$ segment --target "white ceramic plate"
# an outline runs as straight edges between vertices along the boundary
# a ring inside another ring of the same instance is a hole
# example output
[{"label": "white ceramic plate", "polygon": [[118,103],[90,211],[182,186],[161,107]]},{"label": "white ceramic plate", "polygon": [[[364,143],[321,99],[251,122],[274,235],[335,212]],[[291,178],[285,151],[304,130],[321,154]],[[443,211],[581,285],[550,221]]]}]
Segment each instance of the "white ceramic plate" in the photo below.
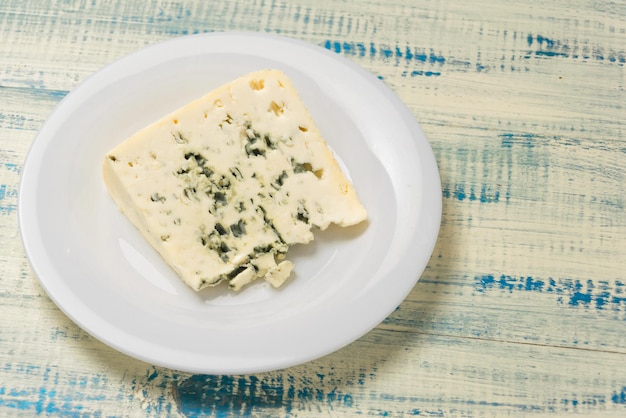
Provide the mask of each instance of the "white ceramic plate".
[{"label": "white ceramic plate", "polygon": [[[254,33],[217,33],[173,39],[128,55],[87,79],[61,102],[34,140],[23,169],[19,198],[19,220],[24,244],[35,274],[50,297],[74,321],[93,336],[124,353],[150,363],[189,372],[223,374],[261,372],[296,365],[326,355],[354,341],[379,324],[403,301],[423,272],[435,244],[441,216],[441,195],[439,175],[432,150],[412,114],[382,81],[347,60],[320,47],[287,38]],[[335,151],[369,213],[369,223],[347,229],[333,228],[317,233],[314,243],[292,249],[288,257],[296,264],[295,275],[279,290],[259,280],[236,295],[222,286],[196,293],[182,283],[118,210],[106,192],[101,176],[102,155],[137,130],[218,86],[248,72],[267,68],[278,68],[290,76],[328,142]]]}]

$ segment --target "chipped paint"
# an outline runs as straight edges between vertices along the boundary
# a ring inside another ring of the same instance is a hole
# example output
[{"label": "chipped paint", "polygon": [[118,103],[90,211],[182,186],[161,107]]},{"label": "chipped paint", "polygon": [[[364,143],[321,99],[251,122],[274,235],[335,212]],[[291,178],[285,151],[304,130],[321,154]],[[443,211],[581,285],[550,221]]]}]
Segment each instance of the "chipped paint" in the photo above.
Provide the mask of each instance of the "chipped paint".
[{"label": "chipped paint", "polygon": [[[357,2],[217,1],[89,2],[69,0],[56,5],[8,0],[0,5],[0,33],[3,39],[0,73],[0,296],[3,319],[0,323],[0,416],[120,417],[201,416],[392,416],[623,416],[626,410],[626,380],[623,369],[626,346],[626,279],[623,269],[626,256],[624,77],[626,33],[622,3],[576,2],[566,5],[547,2],[488,2],[479,7],[467,2],[383,2],[376,0]],[[63,315],[39,287],[22,249],[17,228],[17,189],[28,145],[55,105],[91,73],[129,52],[176,36],[230,30],[257,31],[302,39],[361,65],[396,91],[422,125],[440,164],[444,215],[437,250],[421,280],[406,300],[377,328],[346,348],[302,366],[257,375],[225,376],[191,375],[140,363],[96,341]]]},{"label": "chipped paint", "polygon": [[589,279],[585,280],[566,278],[540,278],[529,276],[522,276],[494,275],[488,274],[474,277],[476,292],[483,293],[495,290],[505,291],[510,293],[518,291],[543,293],[554,295],[556,302],[573,307],[593,308],[597,310],[609,310],[623,313],[626,320],[626,283],[620,279],[614,280],[595,280]]}]

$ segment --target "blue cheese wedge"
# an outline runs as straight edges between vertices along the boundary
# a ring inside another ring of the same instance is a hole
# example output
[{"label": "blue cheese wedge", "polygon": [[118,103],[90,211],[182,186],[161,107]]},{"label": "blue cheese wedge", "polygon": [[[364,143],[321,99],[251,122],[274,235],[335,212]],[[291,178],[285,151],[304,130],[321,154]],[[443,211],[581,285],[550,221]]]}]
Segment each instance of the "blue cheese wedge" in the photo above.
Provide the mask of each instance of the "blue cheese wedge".
[{"label": "blue cheese wedge", "polygon": [[235,291],[258,278],[263,278],[277,288],[290,276],[294,264],[285,258],[290,245],[309,243],[313,238],[312,228],[326,229],[331,223],[347,226],[365,221],[367,214],[352,185],[342,171],[289,79],[279,70],[265,70],[248,74],[190,103],[140,131],[109,152],[103,160],[103,176],[107,189],[121,210],[164,259],[192,289],[197,290],[226,281]]}]

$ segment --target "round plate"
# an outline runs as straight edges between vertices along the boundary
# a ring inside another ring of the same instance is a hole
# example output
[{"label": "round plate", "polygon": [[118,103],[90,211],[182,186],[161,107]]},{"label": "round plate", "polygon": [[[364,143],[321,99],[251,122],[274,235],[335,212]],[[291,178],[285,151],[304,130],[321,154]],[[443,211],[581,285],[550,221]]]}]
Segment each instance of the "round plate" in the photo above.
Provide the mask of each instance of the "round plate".
[{"label": "round plate", "polygon": [[[437,167],[431,148],[411,113],[383,82],[351,62],[320,47],[295,40],[256,33],[217,33],[178,38],[146,48],[121,59],[88,78],[61,102],[34,140],[24,166],[19,193],[19,221],[25,248],[37,278],[52,300],[77,324],[98,339],[124,353],[153,364],[195,373],[229,374],[267,371],[300,364],[333,352],[359,338],[384,320],[403,300],[421,276],[436,242],[441,216],[441,190]],[[248,72],[270,68],[281,69],[291,78],[321,131],[354,184],[370,218],[367,222],[355,227],[317,231],[314,243],[292,248],[287,256],[296,264],[295,273],[281,289],[274,289],[259,280],[236,294],[221,286],[196,293],[185,285],[122,215],[106,192],[101,175],[101,161],[106,152],[143,127],[205,93]]]}]

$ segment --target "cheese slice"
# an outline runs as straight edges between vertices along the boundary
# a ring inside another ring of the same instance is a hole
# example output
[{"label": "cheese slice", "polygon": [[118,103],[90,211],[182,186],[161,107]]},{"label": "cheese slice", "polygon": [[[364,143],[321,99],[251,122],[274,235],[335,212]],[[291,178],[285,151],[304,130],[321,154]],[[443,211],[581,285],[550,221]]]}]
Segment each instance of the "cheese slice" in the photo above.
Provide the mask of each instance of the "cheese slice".
[{"label": "cheese slice", "polygon": [[289,79],[279,70],[265,70],[248,74],[186,105],[133,135],[106,155],[103,162],[103,175],[108,191],[121,210],[154,248],[191,288],[198,290],[227,280],[235,291],[262,276],[276,288],[289,277],[294,265],[285,259],[289,246],[298,243],[309,243],[313,238],[312,227],[324,229],[332,223],[346,227],[366,220],[367,214],[352,185],[343,173]]}]

